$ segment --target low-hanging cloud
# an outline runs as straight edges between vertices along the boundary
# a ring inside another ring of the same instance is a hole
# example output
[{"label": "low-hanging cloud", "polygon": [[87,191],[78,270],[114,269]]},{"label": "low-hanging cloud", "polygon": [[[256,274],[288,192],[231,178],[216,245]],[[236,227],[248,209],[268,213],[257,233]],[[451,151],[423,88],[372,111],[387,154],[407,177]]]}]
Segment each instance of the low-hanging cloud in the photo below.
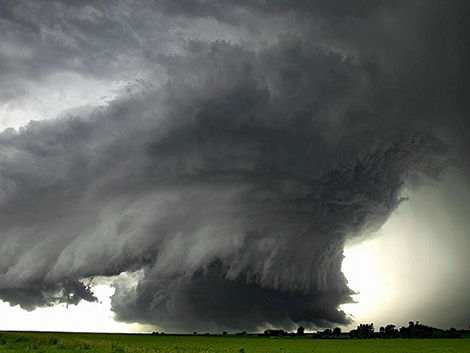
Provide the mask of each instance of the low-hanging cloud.
[{"label": "low-hanging cloud", "polygon": [[[95,301],[91,288],[79,281],[84,278],[137,273],[133,287],[124,280],[116,281],[111,307],[119,320],[155,324],[172,330],[251,329],[267,325],[291,328],[298,324],[314,327],[348,323],[350,319],[338,306],[353,299],[341,269],[345,240],[379,228],[403,200],[403,188],[417,185],[423,179],[437,179],[453,149],[436,131],[441,124],[434,115],[427,119],[414,111],[421,103],[410,103],[406,83],[400,91],[397,84],[408,81],[406,75],[387,58],[351,55],[320,46],[300,36],[285,35],[275,43],[256,50],[231,42],[191,40],[177,54],[161,53],[151,58],[168,71],[169,81],[158,88],[151,84],[92,112],[77,113],[58,119],[30,123],[17,131],[9,128],[0,135],[0,298],[29,310],[61,302],[76,304],[80,299]],[[178,14],[199,17],[196,7]],[[375,8],[351,17],[373,16]],[[435,97],[435,91],[424,91],[424,98]],[[437,77],[436,84],[446,87],[447,81]],[[156,2],[172,13],[166,2]],[[435,103],[447,108],[446,99]]]}]

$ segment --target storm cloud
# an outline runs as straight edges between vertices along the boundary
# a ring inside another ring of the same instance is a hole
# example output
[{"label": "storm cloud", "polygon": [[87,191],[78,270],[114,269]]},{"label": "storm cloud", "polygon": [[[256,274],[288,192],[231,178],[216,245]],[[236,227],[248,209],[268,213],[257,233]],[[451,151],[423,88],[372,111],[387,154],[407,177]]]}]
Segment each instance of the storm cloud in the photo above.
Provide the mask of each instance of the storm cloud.
[{"label": "storm cloud", "polygon": [[[105,12],[100,2],[42,2],[34,3],[18,1],[2,13],[15,44],[31,40],[32,48],[45,56],[27,58],[25,64],[9,60],[0,73],[20,85],[23,79],[38,80],[50,71],[71,71],[104,79],[135,74],[135,64],[148,73],[105,107],[78,110],[56,119],[32,122],[18,130],[6,129],[0,136],[0,299],[29,310],[41,306],[97,300],[83,279],[98,276],[119,276],[111,304],[118,320],[153,324],[172,330],[254,329],[271,325],[290,329],[299,324],[312,328],[347,323],[352,319],[337,307],[353,300],[341,267],[346,239],[363,237],[382,226],[404,198],[402,191],[438,179],[448,164],[466,168],[464,151],[468,149],[467,95],[468,81],[460,76],[468,70],[468,48],[462,45],[468,37],[463,17],[469,6],[463,2],[443,3],[357,2],[271,2],[267,5],[257,1],[201,2],[160,1],[136,3],[120,1]],[[252,24],[255,17],[263,28],[248,31],[262,37],[266,28],[275,28],[280,37],[263,44],[209,39],[183,31],[186,26],[201,25],[238,32],[245,22]],[[48,23],[36,19],[43,15],[64,25],[45,32]],[[20,81],[15,73],[22,66],[30,69]],[[36,27],[43,37],[23,37]],[[287,18],[292,28],[283,29]],[[446,24],[442,33],[434,28]]]}]

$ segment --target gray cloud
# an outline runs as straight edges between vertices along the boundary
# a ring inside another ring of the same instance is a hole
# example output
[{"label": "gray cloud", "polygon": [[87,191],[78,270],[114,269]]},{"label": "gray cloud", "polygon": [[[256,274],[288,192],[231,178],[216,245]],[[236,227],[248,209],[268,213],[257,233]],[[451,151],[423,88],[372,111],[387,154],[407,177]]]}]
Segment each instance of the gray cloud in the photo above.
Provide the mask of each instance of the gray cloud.
[{"label": "gray cloud", "polygon": [[[213,329],[251,329],[268,324],[291,328],[300,323],[309,327],[348,323],[349,318],[337,306],[351,300],[352,293],[341,270],[344,243],[348,237],[362,237],[366,231],[378,229],[399,205],[403,188],[416,186],[424,179],[437,179],[449,160],[460,164],[465,143],[458,135],[465,104],[459,90],[449,89],[451,80],[467,67],[453,67],[452,51],[432,60],[425,59],[438,50],[426,42],[432,20],[425,20],[414,6],[397,7],[385,18],[382,4],[367,2],[357,8],[343,7],[340,1],[323,11],[321,1],[311,8],[299,1],[300,11],[308,10],[326,21],[323,28],[335,29],[326,37],[329,46],[290,32],[274,43],[253,49],[249,44],[201,40],[183,40],[174,51],[145,48],[137,39],[151,36],[147,33],[133,39],[140,12],[123,26],[124,2],[112,10],[121,16],[105,15],[95,22],[68,17],[63,38],[52,32],[59,43],[54,63],[34,58],[30,62],[60,71],[78,57],[82,71],[97,77],[107,74],[106,59],[119,52],[128,58],[135,49],[143,51],[148,65],[158,65],[168,72],[169,81],[163,86],[148,85],[116,100],[107,107],[52,120],[30,123],[18,131],[10,129],[0,133],[0,298],[27,309],[62,302],[96,299],[80,278],[138,272],[135,288],[117,280],[111,306],[120,320],[156,324],[172,330]],[[168,14],[220,19],[218,3],[194,3],[191,9],[156,1]],[[229,2],[229,15],[238,9],[279,12],[285,8],[280,1],[266,7],[254,2]],[[29,21],[7,12],[8,21],[24,31],[41,16],[34,10]],[[75,13],[74,5],[48,2],[37,6],[54,6],[63,13]],[[445,34],[462,43],[458,25]],[[89,16],[97,16],[101,3],[90,3]],[[79,51],[97,54],[87,65]],[[405,24],[393,29],[387,24],[403,17]],[[338,19],[353,25],[349,36]],[[413,48],[414,39],[423,39],[424,48]],[[448,9],[449,16],[457,17],[457,7]],[[415,38],[404,41],[410,28]],[[361,38],[364,31],[376,30],[374,34]],[[312,29],[311,24],[302,22],[299,27]],[[427,76],[436,70],[432,84]],[[458,86],[464,90],[466,83],[460,79]],[[125,35],[117,41],[114,32]],[[444,115],[453,127],[441,121]],[[396,48],[398,57],[388,56]]]},{"label": "gray cloud", "polygon": [[365,17],[373,13],[378,9],[387,5],[392,5],[397,3],[397,1],[378,1],[362,0],[353,2],[320,0],[308,1],[307,0],[295,1],[276,0],[267,2],[256,0],[233,0],[221,2],[213,1],[200,0],[189,2],[179,0],[175,1],[161,0],[155,0],[155,6],[169,15],[177,16],[198,17],[213,17],[220,21],[226,21],[233,24],[242,25],[240,20],[245,11],[253,11],[260,15],[271,16],[277,14],[286,14],[286,12],[293,12],[299,15],[313,16],[318,18],[333,17],[339,17],[343,18],[347,16],[358,17]]}]

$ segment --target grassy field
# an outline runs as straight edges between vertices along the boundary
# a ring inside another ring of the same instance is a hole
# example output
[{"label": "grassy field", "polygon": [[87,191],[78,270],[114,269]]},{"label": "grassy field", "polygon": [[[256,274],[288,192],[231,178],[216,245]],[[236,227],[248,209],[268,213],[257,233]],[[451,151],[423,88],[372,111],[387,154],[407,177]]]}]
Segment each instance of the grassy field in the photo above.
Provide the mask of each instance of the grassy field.
[{"label": "grassy field", "polygon": [[9,332],[0,334],[0,352],[113,352],[117,353],[132,352],[229,352],[242,353],[259,352],[263,353],[282,352],[372,352],[388,352],[392,353],[409,352],[445,352],[449,353],[458,352],[470,352],[470,339],[424,339],[420,340],[412,339],[380,340],[314,340],[310,338],[277,338],[228,336],[216,336],[142,335],[93,334],[57,333],[32,333]]}]

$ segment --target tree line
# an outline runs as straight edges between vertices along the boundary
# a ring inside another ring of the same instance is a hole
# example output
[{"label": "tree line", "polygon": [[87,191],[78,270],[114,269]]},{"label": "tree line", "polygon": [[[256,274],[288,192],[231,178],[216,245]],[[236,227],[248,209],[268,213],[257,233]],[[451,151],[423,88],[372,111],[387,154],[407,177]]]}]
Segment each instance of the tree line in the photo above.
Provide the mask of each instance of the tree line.
[{"label": "tree line", "polygon": [[445,330],[421,324],[417,322],[410,321],[407,327],[403,326],[398,329],[395,324],[389,324],[385,326],[381,326],[377,332],[373,323],[357,325],[357,328],[347,332],[342,332],[341,327],[330,328],[312,333],[305,333],[305,327],[299,326],[296,332],[290,332],[279,329],[270,329],[266,330],[261,334],[249,334],[245,331],[235,334],[240,335],[279,337],[287,336],[287,337],[310,336],[315,339],[396,339],[400,338],[404,339],[411,338],[453,338],[470,337],[470,331],[459,331],[454,328],[449,330]]},{"label": "tree line", "polygon": [[[249,333],[246,331],[236,333],[237,336],[250,336],[289,337],[303,337],[308,336],[314,339],[396,339],[400,338],[404,339],[413,338],[470,338],[470,325],[468,330],[457,330],[453,328],[446,330],[441,329],[421,324],[418,322],[409,321],[408,326],[402,326],[398,329],[395,324],[389,324],[385,326],[381,326],[377,332],[373,323],[363,324],[359,324],[356,329],[353,329],[348,332],[342,332],[341,327],[329,328],[311,333],[306,333],[304,326],[299,326],[295,332],[291,332],[280,329],[268,329],[261,333]],[[209,332],[199,334],[195,330],[194,335],[210,335]],[[153,332],[152,335],[164,335],[164,332]],[[228,335],[227,330],[221,334]]]},{"label": "tree line", "polygon": [[403,326],[398,330],[394,324],[389,324],[384,327],[380,327],[378,332],[375,331],[373,323],[369,324],[361,324],[349,332],[349,337],[354,339],[355,338],[363,339],[378,338],[390,339],[399,338],[460,338],[462,332],[458,331],[454,328],[447,330],[440,329],[421,324],[417,322],[410,321],[407,327]]}]

